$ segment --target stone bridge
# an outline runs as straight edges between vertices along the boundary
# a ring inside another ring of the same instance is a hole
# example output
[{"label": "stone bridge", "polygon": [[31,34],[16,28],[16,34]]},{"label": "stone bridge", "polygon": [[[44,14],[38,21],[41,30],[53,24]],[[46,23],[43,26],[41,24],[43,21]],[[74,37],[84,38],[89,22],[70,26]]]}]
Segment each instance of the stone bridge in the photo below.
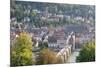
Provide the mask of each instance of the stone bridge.
[{"label": "stone bridge", "polygon": [[56,56],[57,57],[61,58],[62,62],[65,63],[67,62],[71,54],[71,51],[72,53],[75,49],[75,36],[74,32],[71,32],[67,38],[66,42],[66,46],[59,51]]}]

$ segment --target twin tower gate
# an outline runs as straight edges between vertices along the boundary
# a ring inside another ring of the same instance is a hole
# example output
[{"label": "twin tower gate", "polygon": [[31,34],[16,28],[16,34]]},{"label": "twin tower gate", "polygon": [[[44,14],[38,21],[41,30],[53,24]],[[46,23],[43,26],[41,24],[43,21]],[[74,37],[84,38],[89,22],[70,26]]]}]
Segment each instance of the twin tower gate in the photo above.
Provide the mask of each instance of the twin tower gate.
[{"label": "twin tower gate", "polygon": [[65,63],[67,62],[71,54],[71,51],[72,53],[75,49],[75,33],[73,32],[71,32],[67,38],[66,42],[66,46],[59,51],[56,56],[57,57],[61,58],[62,62]]}]

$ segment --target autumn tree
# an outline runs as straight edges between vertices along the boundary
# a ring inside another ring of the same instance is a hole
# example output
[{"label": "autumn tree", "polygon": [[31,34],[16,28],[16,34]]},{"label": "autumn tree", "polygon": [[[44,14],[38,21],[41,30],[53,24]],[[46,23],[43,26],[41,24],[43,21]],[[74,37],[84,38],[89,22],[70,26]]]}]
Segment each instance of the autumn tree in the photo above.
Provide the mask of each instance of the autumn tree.
[{"label": "autumn tree", "polygon": [[57,57],[56,58],[56,53],[47,48],[45,48],[41,50],[39,56],[39,61],[37,63],[38,65],[45,64],[54,64],[61,63],[61,59]]},{"label": "autumn tree", "polygon": [[30,65],[34,63],[33,60],[32,46],[32,41],[30,36],[26,33],[20,33],[19,37],[16,38],[16,40],[15,44],[12,45],[11,50],[11,66],[19,66]]},{"label": "autumn tree", "polygon": [[84,45],[82,49],[80,52],[78,57],[77,58],[77,62],[88,62],[95,61],[95,42],[90,42],[86,44],[85,43],[85,47]]}]

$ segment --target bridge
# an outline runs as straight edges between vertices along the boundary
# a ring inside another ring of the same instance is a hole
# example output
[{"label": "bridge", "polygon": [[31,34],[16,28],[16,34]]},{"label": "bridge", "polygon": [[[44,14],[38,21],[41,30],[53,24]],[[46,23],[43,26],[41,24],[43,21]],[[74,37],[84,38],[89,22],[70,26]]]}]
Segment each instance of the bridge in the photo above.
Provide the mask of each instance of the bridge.
[{"label": "bridge", "polygon": [[[66,46],[59,51],[56,56],[57,57],[61,58],[62,62],[65,63],[67,62],[72,52],[76,51],[75,46],[75,33],[73,32],[71,32],[67,38],[66,42]],[[71,41],[70,42],[70,40],[71,40]]]},{"label": "bridge", "polygon": [[[68,36],[67,38],[65,47],[64,47],[57,53],[56,57],[62,58],[61,59],[63,63],[69,62],[68,61],[73,52],[78,51],[80,50],[76,49],[75,48],[75,33],[73,32],[71,32]],[[35,47],[39,48],[38,47],[38,41]],[[36,51],[38,50],[37,48]]]}]

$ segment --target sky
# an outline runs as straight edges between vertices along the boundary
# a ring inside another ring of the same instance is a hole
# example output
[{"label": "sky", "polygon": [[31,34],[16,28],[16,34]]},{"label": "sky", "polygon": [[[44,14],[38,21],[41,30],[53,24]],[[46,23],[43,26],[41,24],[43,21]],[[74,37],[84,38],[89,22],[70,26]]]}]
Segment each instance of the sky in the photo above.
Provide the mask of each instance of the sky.
[{"label": "sky", "polygon": [[51,2],[58,3],[63,3],[76,4],[82,4],[91,5],[95,5],[96,4],[96,0],[17,0],[20,1],[30,1],[43,2],[49,2],[53,3]]}]

